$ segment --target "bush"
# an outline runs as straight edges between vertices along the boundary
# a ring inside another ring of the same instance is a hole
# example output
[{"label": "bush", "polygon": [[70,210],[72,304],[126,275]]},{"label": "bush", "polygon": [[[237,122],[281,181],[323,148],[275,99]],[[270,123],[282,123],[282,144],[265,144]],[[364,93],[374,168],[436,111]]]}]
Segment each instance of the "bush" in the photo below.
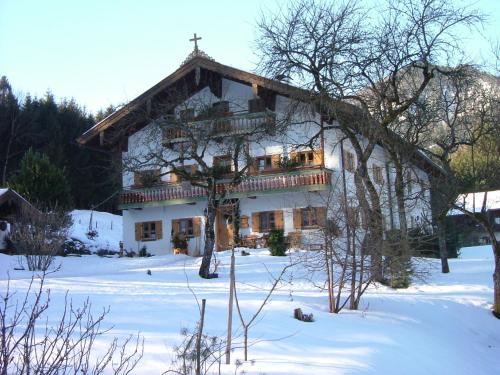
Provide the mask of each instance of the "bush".
[{"label": "bush", "polygon": [[274,229],[270,231],[269,236],[267,243],[272,256],[285,256],[286,251],[286,247],[283,229]]},{"label": "bush", "polygon": [[69,239],[64,242],[64,243],[61,248],[61,252],[57,255],[65,256],[70,255],[90,255],[91,251],[88,249],[84,243],[78,240],[74,239]]},{"label": "bush", "polygon": [[61,212],[53,211],[49,213],[37,213],[23,212],[15,223],[12,235],[12,240],[16,248],[17,253],[23,256],[27,267],[31,271],[47,271],[53,262],[55,256],[61,252],[61,249],[67,239],[67,233],[68,229],[71,224],[71,218],[67,213]]},{"label": "bush", "polygon": [[151,254],[147,252],[147,248],[145,245],[139,250],[138,255],[140,257],[150,257],[151,255]]}]

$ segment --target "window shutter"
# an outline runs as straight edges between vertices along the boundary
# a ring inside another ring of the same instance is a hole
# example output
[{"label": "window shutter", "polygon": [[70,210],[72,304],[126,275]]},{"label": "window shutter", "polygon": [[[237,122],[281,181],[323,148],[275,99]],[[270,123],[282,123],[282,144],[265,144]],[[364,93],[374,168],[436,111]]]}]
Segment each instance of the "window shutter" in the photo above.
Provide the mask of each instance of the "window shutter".
[{"label": "window shutter", "polygon": [[174,220],[176,219],[172,220],[172,234],[175,235],[179,233],[180,231],[180,225],[179,220]]},{"label": "window shutter", "polygon": [[193,220],[193,236],[195,237],[199,237],[201,234],[201,217],[195,217],[191,220]]},{"label": "window shutter", "polygon": [[272,168],[274,169],[278,169],[280,166],[281,155],[280,154],[276,154],[271,156],[272,160]]},{"label": "window shutter", "polygon": [[142,185],[141,175],[140,172],[134,172],[134,185],[138,187]]},{"label": "window shutter", "polygon": [[297,229],[301,229],[302,225],[301,220],[301,209],[299,208],[295,208],[297,209],[293,209],[293,220],[294,228]]},{"label": "window shutter", "polygon": [[195,175],[197,171],[197,164],[193,164],[192,166],[191,164],[191,175]]},{"label": "window shutter", "polygon": [[252,158],[251,162],[250,162],[248,170],[249,170],[249,173],[253,174],[257,173],[257,160],[256,158]]},{"label": "window shutter", "polygon": [[142,223],[135,223],[135,240],[137,241],[141,241],[143,237],[142,232]]},{"label": "window shutter", "polygon": [[317,217],[318,225],[323,228],[326,227],[326,215],[327,217],[326,207],[317,207],[315,208]]},{"label": "window shutter", "polygon": [[256,213],[252,213],[252,231],[255,232],[259,232],[260,230],[260,217],[258,212],[254,212]]},{"label": "window shutter", "polygon": [[314,152],[314,160],[313,164],[316,165],[322,165],[323,163],[323,149],[319,149],[315,151]]},{"label": "window shutter", "polygon": [[163,238],[163,234],[162,221],[155,221],[156,234],[156,238],[157,240],[161,240]]},{"label": "window shutter", "polygon": [[275,225],[277,229],[284,229],[283,212],[282,210],[278,210],[274,212],[275,218]]}]

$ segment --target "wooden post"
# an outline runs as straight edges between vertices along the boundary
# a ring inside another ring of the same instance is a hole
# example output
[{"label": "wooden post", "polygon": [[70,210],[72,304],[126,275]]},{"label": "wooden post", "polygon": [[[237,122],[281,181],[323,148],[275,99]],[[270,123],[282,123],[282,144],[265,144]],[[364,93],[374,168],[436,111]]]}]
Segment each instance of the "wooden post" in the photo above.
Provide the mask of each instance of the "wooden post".
[{"label": "wooden post", "polygon": [[231,349],[232,331],[232,326],[233,304],[234,289],[235,277],[235,265],[234,246],[232,246],[231,262],[230,267],[230,287],[228,309],[228,315],[227,332],[226,355],[226,364],[230,364]]},{"label": "wooden post", "polygon": [[201,340],[203,331],[205,310],[206,300],[207,299],[202,299],[202,303],[200,315],[200,323],[199,328],[196,345],[196,375],[201,375]]}]

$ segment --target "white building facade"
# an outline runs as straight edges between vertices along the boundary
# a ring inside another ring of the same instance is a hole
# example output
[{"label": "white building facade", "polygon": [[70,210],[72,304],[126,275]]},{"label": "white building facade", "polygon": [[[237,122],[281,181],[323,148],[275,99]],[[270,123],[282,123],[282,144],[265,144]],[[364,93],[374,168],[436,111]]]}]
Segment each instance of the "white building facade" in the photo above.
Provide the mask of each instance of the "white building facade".
[{"label": "white building facade", "polygon": [[[130,113],[139,109],[151,112],[152,101],[170,88],[182,82],[189,92],[184,99],[168,110],[172,119],[189,115],[187,126],[204,126],[208,123],[199,108],[224,108],[223,122],[215,122],[221,132],[213,146],[207,141],[202,160],[209,166],[217,165],[228,169],[228,174],[234,171],[234,163],[221,153],[221,145],[235,132],[261,125],[275,129],[254,142],[250,136],[244,147],[251,157],[245,177],[236,185],[220,183],[222,191],[215,223],[216,244],[217,250],[224,250],[238,243],[248,246],[265,246],[266,235],[273,229],[283,229],[290,247],[308,248],[316,242],[314,235],[329,219],[342,216],[345,210],[339,202],[349,202],[349,209],[356,209],[353,172],[357,162],[355,153],[348,141],[344,139],[334,120],[326,124],[310,106],[292,98],[289,90],[298,90],[287,85],[219,64],[203,56],[194,56],[170,76],[142,95],[92,128],[79,139],[80,143],[92,146],[113,148],[121,153],[123,165],[130,166],[130,160],[141,160],[159,152],[165,159],[181,151],[182,134],[162,131],[154,114],[148,114],[147,121],[130,120]],[[187,239],[189,255],[198,256],[203,252],[207,201],[204,188],[184,180],[159,161],[143,167],[124,169],[120,207],[123,211],[124,248],[129,251],[139,251],[144,245],[151,254],[168,254],[174,251],[173,237],[180,234]],[[408,165],[406,170],[407,222],[411,228],[431,222],[430,206],[429,171],[432,167],[417,157],[415,162]],[[384,149],[377,144],[368,164],[372,180],[379,191],[386,230],[397,229],[399,225],[393,182],[395,177],[390,161]],[[200,167],[197,163],[182,161],[183,167],[195,173]],[[146,185],[141,180],[141,169],[156,177]],[[286,128],[278,125],[288,123]],[[118,138],[117,129],[122,130]],[[165,154],[160,150],[169,149]]]}]

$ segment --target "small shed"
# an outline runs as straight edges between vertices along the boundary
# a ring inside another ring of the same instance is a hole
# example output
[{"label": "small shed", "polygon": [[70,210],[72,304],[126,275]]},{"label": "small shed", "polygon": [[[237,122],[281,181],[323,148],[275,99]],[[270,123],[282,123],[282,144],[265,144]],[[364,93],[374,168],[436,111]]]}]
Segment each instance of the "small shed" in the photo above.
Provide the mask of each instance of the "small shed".
[{"label": "small shed", "polygon": [[0,220],[6,221],[11,224],[15,222],[23,215],[39,215],[40,211],[36,208],[26,199],[14,190],[10,188],[0,188]]},{"label": "small shed", "polygon": [[[457,209],[452,209],[448,214],[448,223],[447,227],[449,236],[451,236],[457,247],[483,245],[490,243],[490,238],[483,228],[474,219]],[[495,191],[481,192],[476,192],[460,195],[456,201],[456,205],[476,215],[481,213],[485,204],[484,211],[495,233],[496,238],[500,240],[500,190]]]}]

